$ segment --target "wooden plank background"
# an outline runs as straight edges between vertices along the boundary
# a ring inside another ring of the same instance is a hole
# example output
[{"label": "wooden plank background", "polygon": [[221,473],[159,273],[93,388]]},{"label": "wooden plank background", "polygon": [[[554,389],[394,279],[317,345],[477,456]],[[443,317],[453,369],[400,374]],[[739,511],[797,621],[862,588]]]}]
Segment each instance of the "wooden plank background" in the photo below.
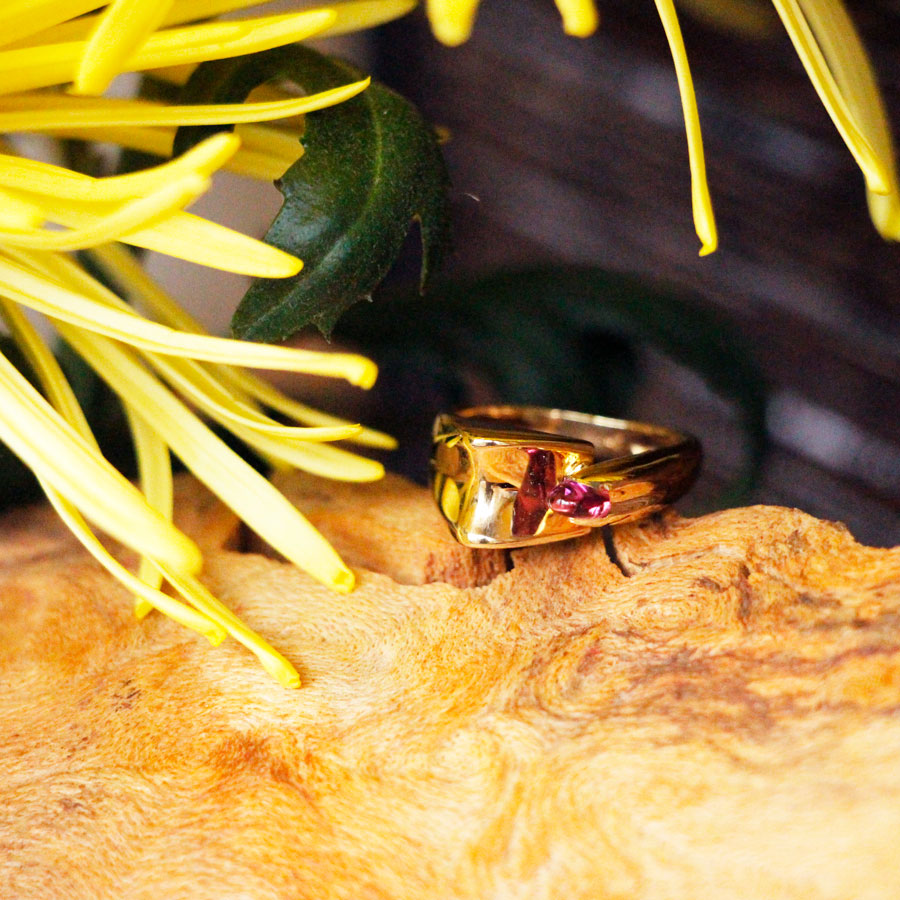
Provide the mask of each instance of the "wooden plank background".
[{"label": "wooden plank background", "polygon": [[[458,249],[450,268],[457,274],[487,273],[502,267],[544,262],[589,264],[661,279],[698,294],[706,304],[730,318],[749,345],[772,389],[767,418],[772,447],[753,501],[788,505],[846,523],[858,539],[880,546],[900,542],[900,246],[882,241],[868,220],[861,175],[825,113],[780,25],[763,41],[737,37],[681,16],[700,106],[712,193],[720,231],[720,251],[700,260],[690,213],[689,173],[680,105],[669,53],[653,2],[604,0],[601,30],[587,41],[564,36],[551,0],[484,1],[472,40],[461,48],[442,48],[431,38],[421,13],[381,31],[375,61],[379,76],[417,102],[432,121],[449,129],[452,138],[445,148],[452,173]],[[704,438],[709,462],[700,494],[710,497],[740,459],[733,413],[697,379],[650,349],[643,359],[649,376],[635,401],[634,415],[693,429]],[[888,1],[850,7],[878,69],[896,135],[900,121],[900,7]]]}]

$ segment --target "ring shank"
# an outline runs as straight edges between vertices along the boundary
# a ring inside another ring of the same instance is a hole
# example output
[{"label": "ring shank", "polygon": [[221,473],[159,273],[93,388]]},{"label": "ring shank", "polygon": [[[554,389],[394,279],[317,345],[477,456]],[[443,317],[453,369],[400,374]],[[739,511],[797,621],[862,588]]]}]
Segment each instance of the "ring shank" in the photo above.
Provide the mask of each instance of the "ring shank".
[{"label": "ring shank", "polygon": [[585,441],[595,446],[595,461],[624,456],[629,456],[663,448],[674,448],[691,442],[697,443],[695,438],[664,427],[633,421],[544,407],[501,405],[487,405],[458,410],[454,416],[471,424],[482,424],[487,428],[509,428],[519,431],[532,431]]}]

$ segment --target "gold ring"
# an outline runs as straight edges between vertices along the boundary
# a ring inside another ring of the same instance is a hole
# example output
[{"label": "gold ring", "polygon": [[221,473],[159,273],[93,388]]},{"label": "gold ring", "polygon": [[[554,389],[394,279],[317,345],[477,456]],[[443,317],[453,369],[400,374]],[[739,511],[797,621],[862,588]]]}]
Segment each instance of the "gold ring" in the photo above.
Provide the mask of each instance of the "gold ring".
[{"label": "gold ring", "polygon": [[458,542],[471,547],[507,548],[567,539],[588,533],[592,527],[639,519],[675,501],[691,487],[699,471],[702,455],[699,441],[690,435],[653,425],[562,410],[527,406],[481,406],[438,416],[434,424],[431,469],[432,488],[438,505]]}]

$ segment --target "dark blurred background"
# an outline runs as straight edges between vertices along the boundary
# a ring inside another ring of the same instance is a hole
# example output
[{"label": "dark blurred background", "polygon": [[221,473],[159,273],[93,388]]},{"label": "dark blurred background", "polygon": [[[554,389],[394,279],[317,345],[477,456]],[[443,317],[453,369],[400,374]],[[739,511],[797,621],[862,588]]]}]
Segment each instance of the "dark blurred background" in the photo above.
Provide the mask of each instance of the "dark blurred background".
[{"label": "dark blurred background", "polygon": [[[667,284],[722,324],[721,340],[755,365],[766,385],[764,424],[769,446],[744,501],[788,505],[847,524],[858,540],[877,545],[900,543],[900,246],[882,241],[869,221],[861,175],[824,110],[777,18],[752,38],[681,14],[699,104],[710,184],[721,238],[718,252],[701,260],[691,218],[688,164],[683,122],[671,58],[653,2],[603,0],[600,32],[586,40],[566,37],[551,0],[484,0],[471,41],[452,50],[435,43],[420,12],[379,31],[371,60],[375,75],[416,102],[429,120],[450,133],[444,149],[452,177],[456,251],[444,274],[449,281],[473,279],[516,268],[590,266]],[[593,408],[693,430],[707,450],[706,473],[691,508],[711,508],[747,461],[747,434],[733,403],[710,389],[707,373],[693,371],[660,341],[597,336],[593,358],[583,344],[570,357],[590,380],[608,350],[612,366],[637,372],[622,409]],[[375,423],[400,431],[405,446],[424,448],[423,428],[435,410],[461,401],[503,399],[487,373],[432,367],[411,337],[405,355],[364,346],[383,366]],[[877,71],[896,135],[900,121],[900,3],[871,1],[849,5]],[[412,323],[416,330],[431,328],[430,345],[441,346],[442,301],[439,295],[421,301],[429,315]],[[422,476],[423,455],[418,450],[394,459],[409,474]],[[519,325],[514,311],[489,326],[514,333]],[[450,349],[465,370],[465,349],[449,334]],[[691,326],[691,313],[679,311],[682,328]],[[535,352],[523,338],[522,355]],[[470,327],[482,327],[475,312]]]}]

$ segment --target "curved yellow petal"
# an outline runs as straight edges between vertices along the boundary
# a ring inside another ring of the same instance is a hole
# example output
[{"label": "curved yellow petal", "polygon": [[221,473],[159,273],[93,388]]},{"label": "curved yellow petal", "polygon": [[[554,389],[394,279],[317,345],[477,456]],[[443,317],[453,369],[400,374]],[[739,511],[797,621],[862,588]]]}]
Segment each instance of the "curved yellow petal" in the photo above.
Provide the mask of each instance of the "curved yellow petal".
[{"label": "curved yellow petal", "polygon": [[[317,37],[333,36],[375,27],[406,14],[416,7],[416,0],[346,0],[328,6],[335,14],[335,22],[318,33]],[[209,19],[222,14],[260,5],[260,0],[175,0],[162,23],[163,28]],[[57,20],[61,23],[32,36],[27,43],[59,43],[86,39],[97,20],[98,16],[84,16],[70,21]],[[91,9],[103,5],[97,0],[77,0],[81,5],[91,2]],[[12,39],[2,43],[13,43]],[[73,4],[76,0],[67,0]]]},{"label": "curved yellow petal", "polygon": [[[268,182],[278,179],[294,161],[302,155],[303,149],[299,141],[292,148],[295,152],[289,158],[283,156],[284,144],[280,139],[270,143],[267,139],[275,129],[257,125],[238,125],[235,132],[245,143],[224,166],[227,171]],[[90,141],[102,140],[125,148],[137,150],[165,158],[171,156],[176,129],[172,127],[106,126],[100,135],[95,128],[82,129],[75,126],[50,129],[46,132],[53,137]],[[275,275],[263,277],[285,277]]]},{"label": "curved yellow petal", "polygon": [[886,191],[876,192],[866,185],[870,214],[875,225],[882,237],[892,240],[900,240],[900,193],[895,150],[884,102],[877,85],[874,71],[849,14],[839,0],[803,0],[801,6],[837,84],[882,165]]},{"label": "curved yellow petal", "polygon": [[0,258],[0,290],[17,302],[57,319],[154,353],[189,357],[201,360],[343,378],[356,386],[369,387],[374,383],[378,368],[370,360],[357,354],[321,352],[180,332],[144,319],[112,295],[109,301],[119,308],[99,302],[8,259]]},{"label": "curved yellow petal", "polygon": [[[156,608],[180,623],[203,634],[215,645],[225,638],[225,630],[208,619],[159,591],[161,579],[157,568],[151,566],[154,577],[137,579],[113,558],[92,532],[74,505],[62,494],[45,481],[41,481],[42,488],[59,515],[86,549],[119,581],[136,592],[143,609]],[[43,339],[14,303],[0,297],[0,314],[6,322],[13,338],[22,351],[52,405],[99,455],[99,449],[81,408],[57,361]],[[166,473],[157,469],[151,472],[142,464],[142,476],[150,475],[151,506],[171,520],[171,470],[168,466],[168,509],[166,509]],[[143,462],[141,441],[136,441],[139,463]],[[152,432],[143,435],[150,441],[158,440]]]},{"label": "curved yellow petal", "polygon": [[405,15],[413,10],[418,5],[416,0],[349,0],[333,4],[331,8],[335,13],[335,21],[324,28],[317,38],[336,36],[376,27]]},{"label": "curved yellow petal", "polygon": [[563,27],[566,34],[578,37],[588,37],[596,31],[599,23],[599,16],[593,0],[555,0],[558,9],[563,19]]},{"label": "curved yellow petal", "polygon": [[[226,271],[262,277],[290,277],[300,270],[302,262],[295,257],[273,246],[187,212],[178,211],[149,227],[136,229],[117,236],[123,242]],[[91,225],[99,215],[109,211],[113,204],[72,200],[57,196],[46,208],[47,215],[53,221],[72,227],[85,227]],[[7,188],[12,193],[36,200],[37,196]]]},{"label": "curved yellow petal", "polygon": [[194,200],[207,189],[209,181],[197,175],[187,175],[172,184],[162,186],[152,193],[127,202],[110,213],[96,217],[90,224],[64,232],[35,229],[27,231],[0,231],[0,242],[8,247],[22,247],[46,250],[78,250],[109,242],[138,229],[149,228]]},{"label": "curved yellow petal", "polygon": [[[859,110],[852,109],[845,92],[838,85],[798,0],[772,0],[778,12],[805,69],[830,117],[862,170],[868,189],[877,194],[887,194],[891,191],[889,162],[879,156],[858,115]],[[859,55],[849,50],[856,63],[865,65],[865,54]]]},{"label": "curved yellow petal", "polygon": [[[203,483],[276,550],[319,581],[341,592],[352,590],[355,577],[331,546],[273,485],[223,443],[128,351],[109,339],[60,322],[59,330],[66,340],[124,400],[147,419],[154,429],[193,473]],[[197,571],[175,565],[173,571]]]},{"label": "curved yellow petal", "polygon": [[[184,332],[202,334],[206,333],[200,323],[184,310],[148,275],[131,254],[119,245],[112,244],[96,248],[90,252],[94,259],[134,302],[144,305],[160,322]],[[239,395],[246,395],[290,418],[303,424],[323,427],[352,425],[345,420],[317,410],[288,397],[269,383],[245,371],[226,365],[217,365],[214,370],[220,379]],[[393,437],[373,429],[363,428],[359,434],[349,439],[355,443],[383,449],[396,449],[397,443]]]},{"label": "curved yellow petal", "polygon": [[[149,506],[172,522],[174,509],[174,489],[170,457],[168,447],[145,421],[139,417],[128,403],[123,404],[133,442],[141,489]],[[138,575],[140,581],[152,589],[159,590],[162,585],[162,573],[149,556],[141,556]],[[151,599],[139,592],[135,597],[135,613],[138,618],[143,618],[154,608]]]},{"label": "curved yellow petal", "polygon": [[[240,147],[240,139],[232,134],[221,133],[208,138],[181,156],[163,164],[133,173],[102,178],[93,178],[56,165],[17,156],[0,154],[0,184],[14,188],[27,181],[29,192],[50,195],[54,197],[88,201],[100,199],[105,202],[139,198],[190,175],[207,178],[228,161]],[[37,202],[31,201],[33,206],[40,208]],[[41,222],[46,217],[41,213]]]},{"label": "curved yellow petal", "polygon": [[715,252],[718,242],[717,231],[706,176],[705,160],[698,113],[692,79],[680,27],[672,0],[655,0],[662,21],[673,58],[678,82],[685,122],[692,179],[692,204],[695,229],[701,242],[700,256]]},{"label": "curved yellow petal", "polygon": [[[332,24],[336,17],[332,10],[324,8],[283,15],[253,18],[234,22],[218,22],[170,29],[153,34],[128,61],[124,71],[137,71],[179,64],[227,58],[247,54],[306,39],[315,35]],[[0,93],[7,94],[70,82],[75,77],[77,66],[85,47],[85,41],[74,41],[66,43],[34,46],[0,51]]]},{"label": "curved yellow petal", "polygon": [[[219,374],[221,379],[233,389],[242,391],[263,405],[306,425],[324,427],[347,424],[345,420],[305,405],[284,394],[269,383],[254,375],[234,367],[223,367]],[[359,433],[348,440],[359,445],[388,450],[396,449],[398,445],[396,439],[385,433],[371,428],[363,427]]]},{"label": "curved yellow petal", "polygon": [[81,407],[57,360],[39,333],[22,312],[17,305],[0,295],[0,313],[11,335],[38,379],[44,393],[52,405],[73,428],[99,453],[99,448]]},{"label": "curved yellow petal", "polygon": [[96,21],[79,59],[72,90],[80,94],[102,94],[129,59],[161,24],[172,6],[173,0],[111,0]]},{"label": "curved yellow petal", "polygon": [[0,228],[19,230],[37,227],[45,221],[45,216],[40,204],[6,190],[0,189]]},{"label": "curved yellow petal", "polygon": [[[37,43],[66,43],[76,41],[85,41],[96,27],[103,14],[81,15],[106,5],[107,0],[11,0],[21,8],[15,21],[8,24],[18,25],[17,32],[23,32],[26,28],[21,11],[23,5],[38,5],[42,23],[39,28],[32,24],[27,34],[17,34],[1,43],[32,46]],[[177,0],[167,4],[168,8],[160,27],[169,27],[195,21],[211,19],[221,14],[258,5],[266,0]],[[49,7],[71,8],[77,11],[62,15],[55,11],[51,14]],[[0,25],[7,25],[5,10],[0,15]]]},{"label": "curved yellow petal", "polygon": [[213,595],[195,578],[163,567],[161,571],[167,580],[194,606],[205,616],[216,623],[236,640],[242,644],[254,654],[267,672],[286,688],[297,689],[301,683],[299,674],[288,660],[248,627]]},{"label": "curved yellow petal", "polygon": [[84,97],[38,92],[0,96],[0,131],[8,132],[19,131],[40,132],[73,126],[82,130],[135,125],[148,126],[219,125],[265,122],[304,114],[340,103],[357,95],[369,85],[371,79],[368,78],[315,94],[276,101],[201,105],[166,105],[137,100]]},{"label": "curved yellow petal", "polygon": [[320,476],[334,480],[350,482],[370,482],[379,480],[384,477],[384,467],[380,462],[350,452],[340,448],[318,443],[278,441],[257,431],[252,431],[240,425],[234,424],[229,428],[247,444],[269,458]]},{"label": "curved yellow petal", "polygon": [[0,12],[0,46],[13,43],[89,12],[103,5],[107,0],[4,0]]},{"label": "curved yellow petal", "polygon": [[438,40],[449,46],[457,46],[465,42],[470,36],[479,4],[479,0],[427,0],[426,11],[433,33]]},{"label": "curved yellow petal", "polygon": [[117,580],[140,598],[141,602],[158,610],[180,624],[201,634],[215,647],[225,639],[228,630],[216,621],[200,612],[194,610],[159,590],[155,589],[133,574],[112,557],[90,529],[74,505],[55,489],[42,481],[40,485],[59,516],[80,542],[103,567]]},{"label": "curved yellow petal", "polygon": [[361,431],[361,427],[352,423],[319,427],[301,427],[282,424],[259,412],[257,408],[243,403],[204,367],[190,359],[166,358],[156,354],[146,354],[147,361],[178,393],[216,421],[232,430],[236,427],[268,437],[285,441],[326,442],[347,440],[354,437]]},{"label": "curved yellow petal", "polygon": [[119,473],[114,469],[51,407],[6,358],[0,355],[0,439],[42,479],[71,502],[102,530],[139,553],[148,552],[178,569],[193,572],[198,571],[202,563],[200,552],[194,543],[147,506],[139,492]]}]

